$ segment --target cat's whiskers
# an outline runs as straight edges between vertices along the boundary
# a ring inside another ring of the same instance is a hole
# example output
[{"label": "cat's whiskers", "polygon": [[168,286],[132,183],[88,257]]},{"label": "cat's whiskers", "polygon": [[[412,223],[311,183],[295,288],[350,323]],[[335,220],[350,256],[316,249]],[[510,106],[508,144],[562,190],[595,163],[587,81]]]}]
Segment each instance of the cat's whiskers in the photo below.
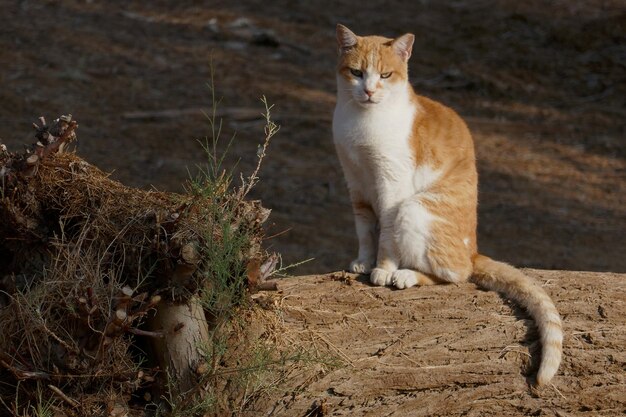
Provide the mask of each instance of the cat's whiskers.
[{"label": "cat's whiskers", "polygon": [[[350,95],[350,99],[349,97],[345,102],[344,101],[341,107],[342,109],[352,103],[357,101],[351,96]],[[336,104],[339,105],[339,103]]]}]

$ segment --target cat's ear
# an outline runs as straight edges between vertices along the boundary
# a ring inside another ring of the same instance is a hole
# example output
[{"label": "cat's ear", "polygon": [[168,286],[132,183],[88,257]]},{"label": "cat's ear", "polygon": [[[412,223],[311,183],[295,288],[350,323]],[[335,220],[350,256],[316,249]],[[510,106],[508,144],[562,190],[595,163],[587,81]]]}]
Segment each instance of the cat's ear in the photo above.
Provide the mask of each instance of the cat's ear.
[{"label": "cat's ear", "polygon": [[350,49],[356,45],[358,38],[356,34],[355,34],[349,29],[345,26],[341,24],[337,24],[336,31],[336,35],[338,44],[339,52],[341,53],[346,51]]},{"label": "cat's ear", "polygon": [[405,62],[408,61],[411,55],[413,43],[414,43],[415,36],[411,33],[407,33],[397,38],[392,42],[392,46],[395,52],[398,53]]}]

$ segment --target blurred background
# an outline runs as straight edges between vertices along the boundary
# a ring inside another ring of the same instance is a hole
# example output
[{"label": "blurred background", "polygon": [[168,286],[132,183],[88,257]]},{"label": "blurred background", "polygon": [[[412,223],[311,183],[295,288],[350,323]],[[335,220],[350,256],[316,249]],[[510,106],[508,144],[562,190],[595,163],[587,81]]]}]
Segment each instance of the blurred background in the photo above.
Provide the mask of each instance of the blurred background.
[{"label": "blurred background", "polygon": [[359,34],[395,36],[410,31],[417,36],[410,64],[410,78],[417,91],[455,108],[467,121],[476,141],[480,179],[479,246],[484,253],[519,266],[559,269],[626,272],[626,5],[623,0],[487,1],[392,1],[180,1],[0,1],[0,140],[14,152],[33,140],[30,124],[41,114],[51,119],[70,112],[80,124],[78,154],[129,186],[182,192],[182,184],[207,158],[198,142],[211,133],[204,112],[211,107],[211,66],[223,124],[222,144],[237,132],[225,164],[248,174],[256,164],[257,146],[263,141],[262,94],[274,105],[273,118],[282,128],[273,140],[261,172],[261,181],[252,194],[273,210],[268,227],[266,248],[282,253],[286,265],[315,257],[292,273],[320,273],[345,268],[357,251],[349,200],[332,143],[331,122],[335,100],[336,22],[341,22]]}]

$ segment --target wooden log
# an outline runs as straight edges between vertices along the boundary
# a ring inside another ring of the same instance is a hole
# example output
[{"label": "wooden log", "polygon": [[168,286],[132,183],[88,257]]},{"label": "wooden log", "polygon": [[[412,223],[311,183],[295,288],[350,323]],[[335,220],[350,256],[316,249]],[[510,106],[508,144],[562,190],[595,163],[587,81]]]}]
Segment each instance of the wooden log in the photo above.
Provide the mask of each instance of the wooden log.
[{"label": "wooden log", "polygon": [[199,347],[209,345],[209,330],[203,309],[197,297],[193,297],[186,303],[181,304],[160,302],[155,316],[149,320],[148,325],[150,331],[162,333],[165,337],[159,338],[151,338],[152,343],[159,365],[176,383],[175,387],[179,392],[171,394],[181,394],[194,388],[197,383],[197,370],[202,368],[206,361]]}]

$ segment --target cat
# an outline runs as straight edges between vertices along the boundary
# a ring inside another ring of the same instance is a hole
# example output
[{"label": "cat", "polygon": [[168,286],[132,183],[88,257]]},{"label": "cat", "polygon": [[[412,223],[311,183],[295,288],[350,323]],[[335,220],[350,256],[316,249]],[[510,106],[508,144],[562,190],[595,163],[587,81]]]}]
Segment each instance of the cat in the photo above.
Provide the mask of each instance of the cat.
[{"label": "cat", "polygon": [[542,359],[536,378],[537,385],[547,384],[557,372],[561,360],[563,335],[560,317],[554,304],[544,289],[516,268],[478,253],[476,238],[478,181],[473,141],[467,125],[453,110],[435,101],[416,94],[408,80],[408,65],[415,37],[409,33],[394,39],[378,36],[358,36],[340,23],[336,29],[339,56],[337,70],[337,101],[333,119],[334,144],[345,176],[353,209],[359,248],[357,259],[350,264],[350,272],[370,275],[371,283],[378,286],[392,285],[400,289],[414,286],[471,281],[485,288],[503,293],[526,308],[537,323],[542,343]]}]

